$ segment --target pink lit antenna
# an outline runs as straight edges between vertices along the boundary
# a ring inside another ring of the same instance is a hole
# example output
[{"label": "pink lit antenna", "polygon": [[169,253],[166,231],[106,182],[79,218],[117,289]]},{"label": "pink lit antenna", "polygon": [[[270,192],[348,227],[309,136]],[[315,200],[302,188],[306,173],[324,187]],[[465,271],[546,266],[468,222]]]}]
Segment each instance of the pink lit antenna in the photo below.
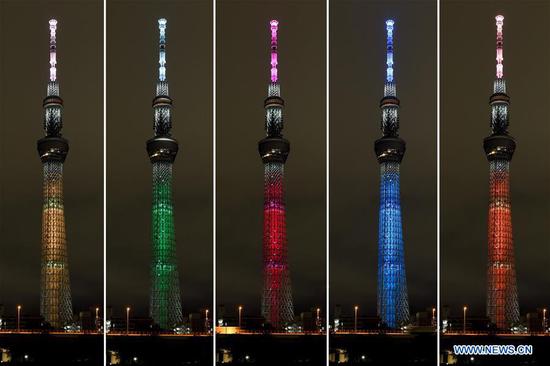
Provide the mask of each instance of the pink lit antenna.
[{"label": "pink lit antenna", "polygon": [[503,78],[503,22],[504,18],[502,15],[498,15],[495,17],[496,21],[497,32],[496,51],[496,59],[497,63],[496,68],[496,75],[498,79]]},{"label": "pink lit antenna", "polygon": [[278,61],[277,46],[278,48],[277,38],[278,24],[279,24],[277,20],[270,20],[271,36],[271,83],[277,83],[278,79],[278,68],[277,70]]}]

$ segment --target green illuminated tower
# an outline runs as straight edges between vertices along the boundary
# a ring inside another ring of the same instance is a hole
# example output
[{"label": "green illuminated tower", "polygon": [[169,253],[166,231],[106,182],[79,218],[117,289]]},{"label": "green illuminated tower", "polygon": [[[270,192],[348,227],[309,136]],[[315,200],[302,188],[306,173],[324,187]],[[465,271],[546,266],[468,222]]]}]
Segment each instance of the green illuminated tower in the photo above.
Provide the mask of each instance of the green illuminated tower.
[{"label": "green illuminated tower", "polygon": [[171,137],[171,109],[172,101],[169,95],[166,77],[165,32],[167,23],[165,19],[159,19],[160,40],[159,45],[159,77],[156,88],[156,96],[153,101],[154,117],[154,137],[147,141],[147,151],[152,164],[153,186],[152,209],[152,250],[150,315],[154,322],[163,330],[173,329],[176,325],[182,323],[182,313],[178,270],[176,256],[176,245],[174,225],[174,211],[172,199],[172,168],[178,149],[178,142]]}]

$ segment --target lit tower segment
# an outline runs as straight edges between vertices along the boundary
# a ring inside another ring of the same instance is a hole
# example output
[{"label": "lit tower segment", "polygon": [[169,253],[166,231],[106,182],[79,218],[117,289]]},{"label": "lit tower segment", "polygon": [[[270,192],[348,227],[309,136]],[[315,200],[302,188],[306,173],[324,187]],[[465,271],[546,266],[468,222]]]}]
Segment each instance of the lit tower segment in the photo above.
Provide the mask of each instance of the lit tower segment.
[{"label": "lit tower segment", "polygon": [[516,145],[514,139],[508,133],[508,108],[510,99],[506,92],[506,85],[503,73],[503,16],[499,15],[496,18],[497,34],[496,51],[496,78],[493,85],[493,93],[490,98],[491,112],[491,120],[490,125],[492,134],[484,139],[484,148],[489,164],[489,186],[488,239],[488,254],[487,277],[488,281],[487,304],[487,315],[494,324],[500,329],[509,329],[514,324],[519,323],[519,314],[518,295],[516,281],[514,251],[512,231],[510,194],[509,167]]},{"label": "lit tower segment", "polygon": [[400,165],[406,148],[405,141],[398,136],[399,122],[398,112],[399,100],[396,95],[396,88],[393,75],[393,42],[394,20],[386,20],[387,35],[386,80],[384,87],[384,96],[380,103],[382,114],[381,129],[384,136],[375,141],[375,151],[380,167],[380,199],[379,222],[378,257],[378,284],[377,303],[378,315],[383,323],[390,328],[396,328],[409,322],[409,311],[404,258],[404,247],[402,231],[400,199]]},{"label": "lit tower segment", "polygon": [[152,257],[151,276],[152,282],[150,302],[150,315],[154,322],[162,329],[172,329],[176,325],[182,323],[182,313],[178,270],[176,256],[176,248],[172,194],[172,168],[178,149],[178,142],[171,137],[171,111],[172,101],[169,96],[168,83],[166,79],[165,31],[167,22],[165,18],[158,20],[160,34],[159,49],[159,76],[156,88],[156,96],[153,101],[154,117],[154,137],[147,141],[147,151],[152,164],[153,186],[152,211]]},{"label": "lit tower segment", "polygon": [[284,167],[290,148],[289,141],[282,137],[283,122],[282,113],[284,102],[280,95],[280,87],[278,80],[277,63],[277,41],[278,21],[273,19],[270,23],[271,35],[271,82],[268,88],[268,96],[265,101],[266,117],[265,128],[267,136],[259,142],[259,152],[264,165],[264,215],[263,248],[264,282],[262,301],[262,314],[266,321],[276,329],[280,329],[294,320],[294,314],[289,269],[287,259],[286,213],[284,191]]},{"label": "lit tower segment", "polygon": [[45,137],[37,141],[37,148],[43,167],[43,199],[41,251],[41,294],[40,311],[45,321],[55,328],[61,328],[71,323],[73,318],[65,225],[63,195],[63,165],[69,149],[68,141],[61,136],[63,102],[59,95],[59,86],[56,73],[56,35],[57,21],[53,18],[49,21],[50,35],[50,76],[47,88],[47,95],[43,102],[45,112],[44,125]]}]

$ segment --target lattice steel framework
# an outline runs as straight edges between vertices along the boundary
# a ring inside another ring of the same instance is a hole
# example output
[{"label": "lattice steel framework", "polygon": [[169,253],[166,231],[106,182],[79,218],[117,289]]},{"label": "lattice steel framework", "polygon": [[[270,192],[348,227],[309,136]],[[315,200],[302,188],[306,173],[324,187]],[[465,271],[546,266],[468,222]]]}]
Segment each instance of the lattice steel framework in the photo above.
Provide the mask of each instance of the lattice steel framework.
[{"label": "lattice steel framework", "polygon": [[377,309],[381,322],[389,328],[396,328],[409,322],[409,310],[404,257],[404,246],[402,230],[400,196],[400,166],[405,150],[405,141],[398,137],[399,121],[398,111],[399,101],[396,95],[396,87],[393,74],[393,42],[394,20],[386,20],[386,27],[387,35],[386,78],[384,89],[384,96],[381,102],[382,115],[381,128],[384,136],[375,142],[375,150],[380,167],[380,197],[379,220],[378,253],[378,278]]},{"label": "lattice steel framework", "polygon": [[172,329],[183,322],[180,292],[179,276],[177,263],[174,221],[174,208],[172,196],[172,168],[178,149],[178,142],[171,137],[171,109],[172,101],[169,96],[168,83],[166,79],[166,56],[165,51],[166,39],[165,34],[167,23],[166,19],[158,19],[160,37],[159,46],[159,77],[156,88],[156,96],[153,101],[154,117],[153,127],[155,136],[147,142],[147,149],[152,165],[152,184],[153,188],[152,207],[152,250],[150,315],[154,322],[162,329]]},{"label": "lattice steel framework", "polygon": [[506,84],[503,71],[503,16],[499,15],[496,18],[497,35],[496,40],[496,79],[493,85],[493,94],[490,99],[491,111],[491,120],[490,125],[492,132],[490,136],[484,139],[484,148],[489,164],[489,202],[488,223],[487,308],[487,315],[494,324],[500,329],[509,329],[520,320],[515,264],[511,214],[510,187],[509,167],[516,145],[514,139],[508,133],[508,110],[510,98],[506,93]]},{"label": "lattice steel framework", "polygon": [[294,315],[289,268],[287,258],[286,213],[284,187],[284,167],[290,148],[289,142],[282,137],[283,122],[282,111],[284,103],[280,95],[280,86],[278,80],[278,45],[277,40],[278,20],[270,20],[271,40],[271,82],[268,88],[268,96],[264,104],[266,111],[265,129],[267,136],[259,142],[259,150],[264,166],[264,213],[263,246],[264,285],[262,299],[262,314],[266,322],[276,329],[281,329],[294,320]]},{"label": "lattice steel framework", "polygon": [[41,255],[41,293],[40,310],[44,320],[54,328],[59,329],[71,323],[73,319],[65,223],[63,197],[63,164],[69,149],[68,141],[61,136],[63,102],[59,95],[59,87],[56,70],[56,40],[57,22],[54,18],[49,21],[50,39],[50,76],[47,88],[47,95],[43,103],[45,112],[44,125],[45,137],[37,141],[37,149],[43,165],[43,199],[42,222]]}]

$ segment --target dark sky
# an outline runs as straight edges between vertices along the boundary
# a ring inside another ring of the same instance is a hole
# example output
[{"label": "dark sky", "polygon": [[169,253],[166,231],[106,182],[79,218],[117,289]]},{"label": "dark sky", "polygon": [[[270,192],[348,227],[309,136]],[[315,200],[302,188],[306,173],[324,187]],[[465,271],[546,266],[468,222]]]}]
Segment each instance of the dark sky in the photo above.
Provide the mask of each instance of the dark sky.
[{"label": "dark sky", "polygon": [[244,304],[246,315],[259,315],[262,283],[263,166],[257,150],[257,142],[265,136],[263,102],[266,96],[269,79],[269,52],[270,42],[269,19],[279,19],[279,71],[282,95],[285,100],[285,128],[283,133],[290,142],[291,150],[285,169],[288,245],[293,297],[297,314],[314,306],[325,306],[326,235],[325,142],[326,137],[325,96],[326,73],[325,62],[325,1],[218,1],[217,82],[217,301],[226,306],[226,314],[235,313],[237,304]]},{"label": "dark sky", "polygon": [[547,106],[550,99],[550,34],[548,27],[550,20],[550,3],[546,1],[500,1],[483,2],[445,1],[442,6],[442,153],[441,157],[442,169],[442,233],[442,274],[442,305],[449,304],[456,315],[464,304],[470,305],[473,314],[485,315],[486,287],[488,180],[488,165],[482,146],[482,139],[489,134],[490,109],[488,102],[495,76],[495,40],[496,30],[494,16],[504,14],[504,74],[511,99],[509,132],[516,138],[517,146],[511,165],[511,186],[514,238],[520,307],[522,314],[544,305],[550,305],[550,278],[547,273],[550,263],[550,205],[549,201],[550,191],[550,111]]},{"label": "dark sky", "polygon": [[436,1],[334,1],[331,6],[330,43],[330,295],[331,306],[341,304],[344,314],[353,315],[353,305],[360,306],[360,315],[376,316],[378,228],[379,190],[379,166],[374,151],[374,141],[381,136],[379,102],[383,95],[386,67],[386,38],[385,19],[395,19],[394,42],[395,79],[397,84],[397,94],[400,99],[400,135],[408,144],[401,168],[401,197],[407,280],[411,312],[420,311],[436,303],[436,213]]},{"label": "dark sky", "polygon": [[184,314],[212,306],[212,86],[212,12],[210,0],[195,1],[110,1],[108,5],[108,68],[107,186],[108,206],[107,271],[107,302],[118,315],[126,305],[132,306],[137,316],[148,315],[150,283],[151,165],[145,149],[145,141],[152,137],[153,112],[151,105],[158,76],[158,17],[167,18],[167,76],[174,105],[172,117],[173,128],[172,135],[178,140],[180,149],[173,170],[173,193],[175,208],[175,224],[178,260]]},{"label": "dark sky", "polygon": [[42,195],[42,168],[36,149],[36,140],[44,136],[42,100],[45,96],[49,72],[49,19],[55,17],[58,21],[57,43],[58,47],[58,75],[61,96],[64,100],[64,126],[62,133],[69,140],[70,148],[64,171],[64,191],[71,285],[75,312],[103,302],[103,185],[102,176],[103,148],[102,87],[103,83],[102,8],[100,1],[2,1],[0,6],[0,127],[0,303],[5,303],[7,314],[14,314],[16,304],[22,304],[24,313],[37,315],[39,311]]}]

